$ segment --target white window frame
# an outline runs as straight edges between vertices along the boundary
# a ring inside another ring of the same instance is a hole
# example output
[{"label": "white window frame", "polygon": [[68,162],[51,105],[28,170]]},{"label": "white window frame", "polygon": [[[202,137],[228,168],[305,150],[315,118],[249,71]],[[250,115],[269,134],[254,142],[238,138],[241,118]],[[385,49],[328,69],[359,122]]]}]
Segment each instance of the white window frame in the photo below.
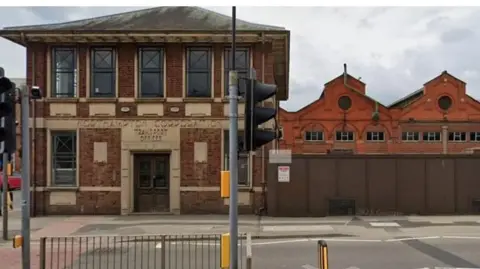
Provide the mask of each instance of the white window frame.
[{"label": "white window frame", "polygon": [[[416,142],[420,141],[420,133],[418,132],[412,132],[406,131],[408,132],[402,132],[402,141],[407,142]],[[406,134],[406,138],[404,141],[403,137],[403,134]],[[418,138],[416,139],[415,140],[415,136],[416,134]]]},{"label": "white window frame", "polygon": [[[469,137],[470,141],[473,142],[480,142],[480,132],[470,132]],[[476,138],[472,140],[471,137],[472,139],[472,135],[476,136],[474,137]]]},{"label": "white window frame", "polygon": [[[355,133],[351,131],[336,131],[335,136],[335,141],[342,142],[351,142],[355,141]],[[349,134],[352,134],[352,138],[351,140],[348,138]],[[337,134],[339,134],[340,132],[340,139],[338,139]]]},{"label": "white window frame", "polygon": [[[467,140],[467,136],[466,132],[449,132],[448,135],[448,141],[453,142],[466,142]],[[453,140],[450,140],[450,134],[453,134]],[[461,138],[462,134],[464,134],[464,139]]]},{"label": "white window frame", "polygon": [[[306,131],[304,137],[305,141],[313,142],[324,141],[324,133],[321,131]],[[310,133],[310,138],[312,139],[307,139],[307,133]],[[313,138],[316,137],[315,139]]]},{"label": "white window frame", "polygon": [[[385,140],[385,132],[381,131],[368,131],[366,134],[366,141],[371,142],[384,142]],[[368,138],[368,134],[371,134],[372,138],[372,139],[369,140]],[[382,134],[383,135],[383,139],[380,139],[380,135]]]},{"label": "white window frame", "polygon": [[[423,132],[422,137],[423,141],[428,142],[437,142],[442,141],[442,134],[439,132]],[[438,140],[436,139],[435,138],[436,134],[439,134],[439,138]],[[428,139],[426,140],[425,141],[424,135],[426,134]],[[433,137],[434,139],[430,139]]]}]

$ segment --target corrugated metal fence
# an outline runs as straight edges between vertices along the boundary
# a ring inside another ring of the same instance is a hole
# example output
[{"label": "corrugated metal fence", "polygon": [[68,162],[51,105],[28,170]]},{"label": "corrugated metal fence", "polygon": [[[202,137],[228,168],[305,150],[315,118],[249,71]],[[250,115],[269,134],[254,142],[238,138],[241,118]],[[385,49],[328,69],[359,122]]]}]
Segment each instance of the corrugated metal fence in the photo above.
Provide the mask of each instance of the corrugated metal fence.
[{"label": "corrugated metal fence", "polygon": [[[220,245],[221,235],[210,234],[208,235],[152,235],[130,236],[106,236],[54,237],[42,238],[40,247],[40,269],[160,269],[207,269],[220,268]],[[246,235],[242,234],[239,238],[239,269],[249,269],[247,265],[247,252]]]}]

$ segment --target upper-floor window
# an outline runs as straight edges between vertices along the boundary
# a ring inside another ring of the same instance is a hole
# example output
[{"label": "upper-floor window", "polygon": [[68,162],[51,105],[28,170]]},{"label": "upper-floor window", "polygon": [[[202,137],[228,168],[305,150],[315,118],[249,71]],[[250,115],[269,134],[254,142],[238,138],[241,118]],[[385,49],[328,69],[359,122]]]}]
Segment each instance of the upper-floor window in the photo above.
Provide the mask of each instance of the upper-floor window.
[{"label": "upper-floor window", "polygon": [[[249,185],[248,174],[248,155],[244,154],[245,153],[241,153],[239,154],[238,163],[238,184],[242,186],[247,186]],[[229,130],[224,130],[224,144],[223,148],[224,166],[224,170],[229,170],[229,162],[230,160],[229,155],[230,157],[229,150],[230,146],[229,135]],[[244,140],[244,131],[238,131],[238,140],[239,142]]]},{"label": "upper-floor window", "polygon": [[76,176],[77,158],[77,138],[76,131],[60,131],[51,133],[52,149],[52,180],[51,184],[55,186],[76,186],[77,184]]},{"label": "upper-floor window", "polygon": [[74,48],[53,48],[52,55],[52,86],[51,97],[76,97],[76,76],[77,72],[76,63],[76,52]]},{"label": "upper-floor window", "polygon": [[93,48],[91,52],[91,97],[114,97],[116,92],[116,61],[115,50],[112,48]]},{"label": "upper-floor window", "polygon": [[164,52],[162,48],[139,48],[139,97],[164,97]]},{"label": "upper-floor window", "polygon": [[480,132],[470,132],[470,141],[475,142],[480,142]]},{"label": "upper-floor window", "polygon": [[448,140],[450,141],[461,142],[466,141],[466,133],[464,132],[449,132],[448,136]]},{"label": "upper-floor window", "polygon": [[[249,78],[250,62],[250,54],[248,48],[236,48],[235,57],[235,69],[237,72],[239,78]],[[229,92],[229,71],[232,70],[232,57],[231,48],[226,48],[224,54],[224,82],[225,96],[228,96]]]},{"label": "upper-floor window", "polygon": [[384,141],[385,139],[385,137],[384,132],[374,131],[372,132],[367,132],[367,141]]},{"label": "upper-floor window", "polygon": [[402,132],[402,141],[419,141],[420,139],[420,137],[419,132]]},{"label": "upper-floor window", "polygon": [[354,133],[350,131],[337,131],[336,134],[336,141],[338,141],[349,142],[354,141]]},{"label": "upper-floor window", "polygon": [[440,141],[441,139],[441,133],[439,132],[423,132],[423,141]]},{"label": "upper-floor window", "polygon": [[306,131],[305,134],[305,140],[308,141],[323,141],[324,139],[324,137],[323,132],[319,131]]},{"label": "upper-floor window", "polygon": [[211,73],[212,64],[211,49],[209,48],[194,47],[192,48],[188,48],[187,52],[186,83],[187,97],[211,97],[212,76]]}]

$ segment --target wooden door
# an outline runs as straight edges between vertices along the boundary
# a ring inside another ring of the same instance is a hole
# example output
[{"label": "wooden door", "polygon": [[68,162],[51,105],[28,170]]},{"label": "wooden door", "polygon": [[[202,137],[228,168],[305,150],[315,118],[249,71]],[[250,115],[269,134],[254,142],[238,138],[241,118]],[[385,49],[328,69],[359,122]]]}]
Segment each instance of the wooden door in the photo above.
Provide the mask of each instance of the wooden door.
[{"label": "wooden door", "polygon": [[169,155],[135,155],[135,212],[168,212],[170,208],[169,207]]}]

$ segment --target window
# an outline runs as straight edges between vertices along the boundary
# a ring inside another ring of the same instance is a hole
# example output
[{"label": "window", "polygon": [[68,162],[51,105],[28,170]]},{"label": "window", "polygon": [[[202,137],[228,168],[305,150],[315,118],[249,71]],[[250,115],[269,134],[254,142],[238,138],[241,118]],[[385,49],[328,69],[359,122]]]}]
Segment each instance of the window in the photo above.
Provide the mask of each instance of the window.
[{"label": "window", "polygon": [[402,141],[419,141],[419,132],[402,132]]},{"label": "window", "polygon": [[308,131],[306,132],[305,133],[305,140],[308,141],[324,141],[323,132],[319,131]]},{"label": "window", "polygon": [[440,132],[424,132],[423,135],[423,140],[426,141],[439,141],[441,140],[441,136]]},{"label": "window", "polygon": [[76,149],[77,136],[75,131],[63,131],[61,132],[52,132],[52,185],[57,186],[77,186],[76,176],[77,158]]},{"label": "window", "polygon": [[139,51],[139,89],[140,97],[164,97],[164,74],[163,70],[164,60],[164,54],[163,49],[159,48],[140,48]]},{"label": "window", "polygon": [[367,132],[367,141],[384,141],[385,139],[384,132]]},{"label": "window", "polygon": [[76,76],[77,72],[76,65],[76,53],[74,48],[54,48],[52,52],[52,86],[51,97],[76,97]]},{"label": "window", "polygon": [[[238,73],[238,78],[249,78],[250,63],[249,48],[237,48],[235,54],[235,69]],[[231,48],[226,48],[224,54],[224,82],[225,96],[228,96],[229,92],[229,72],[232,68],[231,56]]]},{"label": "window", "polygon": [[470,132],[470,141],[475,142],[480,142],[480,132]]},{"label": "window", "polygon": [[108,48],[97,48],[93,49],[92,48],[91,57],[91,97],[114,97],[116,88],[115,86],[116,82],[115,79],[116,75],[115,64],[115,53],[114,49]]},{"label": "window", "polygon": [[337,131],[336,134],[336,141],[341,141],[348,142],[346,141],[350,142],[354,140],[354,134],[353,132],[345,131]]},{"label": "window", "polygon": [[187,97],[211,97],[211,85],[212,81],[211,72],[211,50],[208,48],[189,48],[187,51],[187,64],[186,73]]},{"label": "window", "polygon": [[[248,155],[244,153],[242,153],[239,158],[238,161],[238,184],[242,186],[249,186],[248,173]],[[229,164],[229,130],[224,130],[224,148],[223,146],[224,155],[223,153],[224,159],[224,170],[228,170]],[[239,131],[238,136],[238,140],[239,142],[244,140],[244,136],[243,138],[244,133],[243,131]]]},{"label": "window", "polygon": [[466,141],[466,133],[464,132],[449,132],[448,136],[448,140],[451,141],[459,142]]}]

